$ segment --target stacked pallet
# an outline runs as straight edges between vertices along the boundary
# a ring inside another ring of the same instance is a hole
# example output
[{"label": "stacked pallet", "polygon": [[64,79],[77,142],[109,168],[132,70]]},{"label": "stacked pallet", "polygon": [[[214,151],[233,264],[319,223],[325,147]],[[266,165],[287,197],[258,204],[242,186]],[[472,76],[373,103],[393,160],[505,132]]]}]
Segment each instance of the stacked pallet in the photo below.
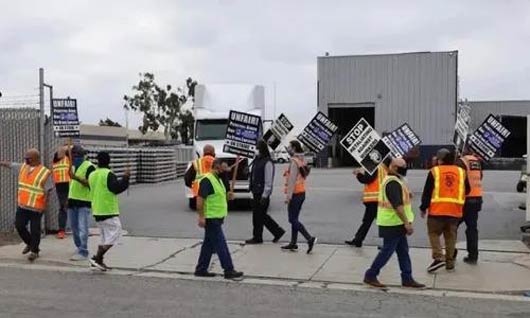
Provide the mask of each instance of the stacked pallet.
[{"label": "stacked pallet", "polygon": [[97,164],[96,154],[100,151],[107,151],[110,155],[111,159],[110,168],[117,176],[121,178],[127,169],[130,171],[131,175],[129,180],[132,185],[138,182],[139,156],[141,150],[136,148],[132,148],[128,149],[124,148],[85,148],[88,152],[88,156],[89,160],[95,164]]},{"label": "stacked pallet", "polygon": [[176,179],[177,175],[177,160],[174,148],[145,148],[140,150],[139,157],[139,167],[138,182],[145,183],[156,183]]}]

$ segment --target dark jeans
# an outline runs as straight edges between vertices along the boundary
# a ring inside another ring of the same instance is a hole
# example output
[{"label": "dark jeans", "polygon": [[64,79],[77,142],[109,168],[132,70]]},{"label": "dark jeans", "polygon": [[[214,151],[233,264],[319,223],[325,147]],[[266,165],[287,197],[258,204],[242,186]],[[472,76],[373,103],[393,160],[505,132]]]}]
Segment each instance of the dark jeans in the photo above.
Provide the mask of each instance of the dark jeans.
[{"label": "dark jeans", "polygon": [[67,221],[67,217],[68,189],[68,185],[67,183],[65,188],[62,184],[61,186],[56,185],[56,191],[58,199],[59,205],[58,221],[59,229],[60,230],[64,231],[66,227]]},{"label": "dark jeans", "polygon": [[298,194],[293,194],[293,195],[288,205],[288,219],[291,226],[291,243],[296,245],[297,241],[298,233],[299,231],[305,238],[308,242],[312,237],[308,232],[304,226],[299,220],[299,217],[303,203],[305,200],[305,193],[300,193]]},{"label": "dark jeans", "polygon": [[[30,251],[34,253],[38,253],[39,249],[41,234],[41,223],[42,213],[24,209],[19,207],[16,212],[15,226],[20,237],[26,245],[30,247]],[[30,225],[30,232],[27,228],[28,222]]]},{"label": "dark jeans", "polygon": [[464,206],[463,218],[461,219],[459,224],[464,222],[466,225],[466,232],[465,230],[468,255],[471,259],[478,259],[478,218],[480,209],[475,205],[471,205],[466,203]]},{"label": "dark jeans", "polygon": [[366,206],[365,210],[361,225],[355,235],[354,240],[357,242],[362,243],[366,237],[367,233],[368,233],[373,222],[377,215],[377,211],[378,203],[376,202],[368,202],[363,204]]},{"label": "dark jeans", "polygon": [[261,200],[261,195],[254,195],[253,200],[253,213],[252,217],[253,227],[253,238],[258,241],[263,241],[263,228],[266,227],[275,237],[281,235],[284,231],[271,216],[267,214],[270,201],[269,197]]},{"label": "dark jeans", "polygon": [[395,251],[397,253],[401,274],[402,283],[407,283],[413,281],[411,260],[410,260],[408,243],[406,235],[398,235],[400,236],[388,237],[383,238],[383,246],[370,267],[365,274],[365,278],[371,280],[376,279],[379,274],[381,269],[385,266]]},{"label": "dark jeans", "polygon": [[217,254],[220,261],[221,265],[225,272],[234,270],[234,268],[231,257],[222,228],[223,219],[206,219],[204,240],[201,249],[200,254],[196,268],[196,272],[204,272],[208,270],[213,253]]}]

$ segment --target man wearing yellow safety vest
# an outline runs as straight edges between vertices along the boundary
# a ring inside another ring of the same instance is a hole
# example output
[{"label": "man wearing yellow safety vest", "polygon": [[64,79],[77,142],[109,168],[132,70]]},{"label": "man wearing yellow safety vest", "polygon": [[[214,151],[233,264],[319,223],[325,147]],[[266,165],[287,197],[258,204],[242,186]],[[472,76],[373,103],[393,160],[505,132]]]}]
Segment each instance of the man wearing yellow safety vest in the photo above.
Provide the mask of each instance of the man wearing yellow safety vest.
[{"label": "man wearing yellow safety vest", "polygon": [[[47,200],[49,193],[53,188],[53,182],[50,176],[52,172],[41,164],[40,153],[35,149],[29,149],[24,156],[24,164],[7,162],[0,162],[0,166],[11,168],[14,174],[18,176],[17,207],[15,222],[15,226],[20,237],[26,245],[21,254],[28,254],[28,260],[33,261],[38,258],[41,233],[41,223],[42,215],[47,206]],[[29,222],[30,231],[28,233],[27,226]]]},{"label": "man wearing yellow safety vest", "polygon": [[413,229],[414,213],[412,209],[410,191],[404,179],[407,171],[407,166],[406,161],[400,158],[391,160],[388,170],[388,174],[384,179],[381,185],[378,197],[378,206],[376,223],[379,227],[379,233],[383,240],[383,246],[376,257],[371,266],[365,273],[364,283],[373,287],[382,288],[387,287],[377,279],[381,269],[385,266],[395,251],[397,253],[401,274],[402,287],[422,289],[426,286],[419,283],[414,280],[412,274],[412,266],[409,251],[407,236],[413,234]]},{"label": "man wearing yellow safety vest", "polygon": [[213,277],[216,275],[208,271],[213,253],[216,253],[223,269],[225,279],[237,279],[242,277],[243,273],[235,270],[225,237],[222,229],[222,225],[228,213],[228,200],[233,200],[233,192],[227,192],[227,180],[223,180],[223,174],[229,167],[219,159],[215,159],[213,163],[211,172],[205,175],[200,181],[199,190],[199,194],[197,198],[197,210],[199,215],[198,222],[198,226],[205,229],[204,238],[195,272],[195,276],[204,277]]},{"label": "man wearing yellow safety vest", "polygon": [[70,178],[69,169],[71,165],[70,159],[67,152],[67,146],[60,146],[54,155],[52,166],[53,178],[59,203],[58,224],[59,228],[57,234],[57,239],[64,239],[65,235],[65,230],[67,222],[67,207],[69,187]]},{"label": "man wearing yellow safety vest", "polygon": [[482,178],[483,176],[481,163],[479,158],[470,151],[466,150],[463,157],[459,158],[457,165],[466,170],[468,179],[470,184],[470,191],[466,196],[465,203],[463,209],[463,217],[459,223],[465,222],[466,226],[466,238],[468,255],[462,260],[466,263],[473,265],[477,264],[478,256],[478,216],[482,206]]},{"label": "man wearing yellow safety vest", "polygon": [[208,144],[203,147],[203,156],[194,160],[186,172],[184,177],[185,185],[191,189],[193,196],[190,200],[190,204],[189,205],[191,209],[196,209],[196,200],[198,196],[199,188],[199,183],[202,178],[211,171],[212,164],[215,158],[215,148],[211,145]]},{"label": "man wearing yellow safety vest", "polygon": [[[429,238],[432,249],[432,254],[433,262],[427,269],[431,274],[445,265],[447,271],[453,271],[455,266],[457,231],[461,217],[462,219],[465,196],[469,191],[469,183],[467,179],[465,170],[455,165],[455,153],[443,148],[437,152],[438,166],[433,167],[430,171],[424,187],[420,209],[422,218],[428,213],[427,225]],[[440,235],[444,235],[445,247],[445,257],[440,243]]]},{"label": "man wearing yellow safety vest", "polygon": [[120,213],[118,197],[117,195],[123,192],[128,188],[130,172],[127,170],[120,181],[110,169],[110,155],[106,152],[98,152],[97,157],[98,168],[89,176],[89,183],[92,195],[92,212],[96,222],[100,230],[100,236],[101,242],[98,246],[97,252],[89,261],[91,267],[103,271],[111,269],[103,261],[105,253],[116,244],[121,236],[122,226],[119,217]]},{"label": "man wearing yellow safety vest", "polygon": [[72,168],[70,172],[71,181],[69,189],[68,200],[68,216],[70,223],[73,238],[77,251],[69,260],[80,261],[88,260],[88,252],[89,221],[91,213],[91,195],[88,182],[89,176],[95,170],[95,166],[87,159],[85,150],[80,145],[74,145],[71,150],[72,158]]},{"label": "man wearing yellow safety vest", "polygon": [[361,169],[355,169],[353,172],[359,182],[365,185],[363,192],[363,203],[365,206],[365,210],[361,225],[357,231],[354,237],[351,241],[345,241],[346,244],[358,247],[362,247],[362,244],[377,214],[378,200],[380,185],[386,176],[387,174],[387,167],[383,162],[372,175],[369,174]]}]

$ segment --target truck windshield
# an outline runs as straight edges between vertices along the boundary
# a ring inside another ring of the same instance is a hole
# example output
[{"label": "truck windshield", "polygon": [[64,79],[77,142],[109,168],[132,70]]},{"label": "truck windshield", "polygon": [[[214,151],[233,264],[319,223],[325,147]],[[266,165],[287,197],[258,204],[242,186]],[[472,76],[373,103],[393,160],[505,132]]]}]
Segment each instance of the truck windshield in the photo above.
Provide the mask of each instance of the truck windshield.
[{"label": "truck windshield", "polygon": [[204,140],[221,140],[225,139],[226,130],[228,121],[227,119],[218,119],[214,120],[200,120],[196,122],[196,129],[195,140],[199,141]]}]

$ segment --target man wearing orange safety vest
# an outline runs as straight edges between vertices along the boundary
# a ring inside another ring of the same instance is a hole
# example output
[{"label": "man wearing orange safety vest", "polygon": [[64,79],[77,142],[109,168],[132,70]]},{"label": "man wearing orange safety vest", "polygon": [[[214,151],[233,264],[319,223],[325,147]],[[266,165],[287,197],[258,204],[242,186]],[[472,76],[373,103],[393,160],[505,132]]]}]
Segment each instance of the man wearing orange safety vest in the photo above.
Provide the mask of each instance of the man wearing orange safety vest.
[{"label": "man wearing orange safety vest", "polygon": [[478,221],[478,214],[482,207],[482,180],[483,174],[480,159],[470,151],[466,150],[463,157],[459,158],[457,165],[466,170],[471,190],[466,196],[463,212],[463,217],[459,223],[465,222],[466,226],[466,237],[468,256],[464,257],[463,261],[468,264],[475,265],[478,259],[478,229],[477,225]]},{"label": "man wearing orange safety vest", "polygon": [[212,169],[212,165],[215,159],[215,149],[212,145],[206,144],[203,149],[203,156],[194,160],[186,172],[184,177],[186,186],[190,188],[194,197],[190,201],[190,208],[195,210],[196,206],[196,199],[199,193],[199,188],[200,180],[209,173],[210,173]]},{"label": "man wearing orange safety vest", "polygon": [[[47,200],[49,193],[53,188],[53,182],[50,176],[52,172],[41,164],[40,154],[37,149],[29,149],[24,156],[24,164],[7,162],[0,162],[0,166],[11,168],[14,174],[18,176],[17,208],[15,222],[15,226],[20,237],[26,245],[21,254],[29,254],[28,260],[33,261],[38,257],[41,233],[41,221],[42,215],[47,205]],[[30,226],[30,232],[27,228],[28,222]]]},{"label": "man wearing orange safety vest", "polygon": [[353,172],[359,182],[365,185],[363,192],[363,203],[365,206],[365,210],[361,225],[357,231],[354,237],[351,241],[345,241],[346,244],[358,247],[362,247],[362,244],[373,222],[377,215],[379,190],[382,183],[387,174],[388,168],[383,162],[372,175],[361,169],[355,169]]},{"label": "man wearing orange safety vest", "polygon": [[[422,202],[420,208],[423,219],[428,212],[427,228],[432,250],[433,263],[427,268],[428,272],[432,273],[445,265],[447,271],[453,271],[455,264],[454,259],[456,255],[455,249],[458,225],[463,215],[463,208],[466,194],[469,193],[470,187],[467,179],[465,170],[454,164],[455,158],[455,153],[443,148],[437,152],[438,165],[431,169],[425,184],[422,197]],[[445,258],[444,256],[439,239],[443,233],[445,244]]]},{"label": "man wearing orange safety vest", "polygon": [[58,226],[57,239],[64,239],[67,220],[67,207],[70,179],[69,169],[71,165],[69,157],[67,153],[67,146],[61,146],[54,155],[52,167],[53,179],[59,203]]}]

